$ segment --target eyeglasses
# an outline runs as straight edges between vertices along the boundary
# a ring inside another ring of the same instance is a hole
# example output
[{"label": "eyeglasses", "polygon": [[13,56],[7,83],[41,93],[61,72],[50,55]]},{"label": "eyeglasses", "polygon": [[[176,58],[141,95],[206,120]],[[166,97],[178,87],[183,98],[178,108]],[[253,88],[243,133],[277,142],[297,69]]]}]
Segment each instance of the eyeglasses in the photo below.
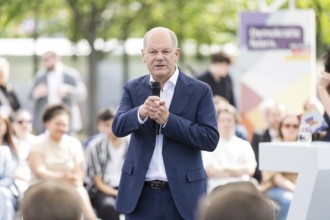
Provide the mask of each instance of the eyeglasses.
[{"label": "eyeglasses", "polygon": [[285,128],[291,128],[298,129],[299,127],[299,125],[297,124],[283,124],[282,126]]},{"label": "eyeglasses", "polygon": [[30,124],[33,122],[30,120],[20,120],[16,121],[16,122],[21,125],[26,124]]}]

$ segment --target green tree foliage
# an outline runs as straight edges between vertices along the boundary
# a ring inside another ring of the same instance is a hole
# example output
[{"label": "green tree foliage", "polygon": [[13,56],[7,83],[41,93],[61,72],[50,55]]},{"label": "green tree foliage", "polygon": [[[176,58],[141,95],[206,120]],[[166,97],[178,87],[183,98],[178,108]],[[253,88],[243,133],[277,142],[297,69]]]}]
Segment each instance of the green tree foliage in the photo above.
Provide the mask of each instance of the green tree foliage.
[{"label": "green tree foliage", "polygon": [[317,55],[320,56],[324,53],[327,48],[329,48],[330,42],[330,27],[329,23],[330,19],[330,0],[298,0],[297,3],[297,8],[306,9],[314,9],[315,13],[316,29],[316,35],[317,51]]},{"label": "green tree foliage", "polygon": [[[187,1],[183,0],[170,0],[166,1],[150,0],[26,0],[0,0],[0,37],[32,37],[37,38],[41,36],[55,37],[57,36],[68,37],[73,43],[83,39],[87,41],[91,49],[91,53],[88,58],[89,73],[88,78],[90,97],[88,105],[93,108],[90,113],[90,124],[94,126],[94,116],[96,112],[96,101],[97,65],[98,61],[102,58],[103,52],[95,49],[94,44],[95,40],[99,38],[105,40],[116,38],[124,45],[125,41],[131,37],[142,37],[146,30],[158,26],[166,26],[176,32],[180,43],[188,39],[195,41],[198,46],[205,44],[216,44],[221,45],[228,42],[236,43],[239,12],[244,11],[258,11],[258,1],[244,0],[210,0],[206,1],[194,0]],[[323,53],[330,41],[330,27],[327,23],[330,19],[330,0],[296,0],[297,9],[311,8],[315,10],[317,34],[317,50],[319,55]],[[124,80],[128,80],[128,69],[129,57],[125,52],[122,59]],[[34,29],[29,31],[21,31],[23,23],[30,20],[34,22]],[[270,5],[274,0],[267,0]],[[181,54],[183,60],[186,54]],[[282,7],[287,9],[287,4]],[[202,57],[200,53],[196,56]],[[96,130],[92,126],[91,130]]]}]

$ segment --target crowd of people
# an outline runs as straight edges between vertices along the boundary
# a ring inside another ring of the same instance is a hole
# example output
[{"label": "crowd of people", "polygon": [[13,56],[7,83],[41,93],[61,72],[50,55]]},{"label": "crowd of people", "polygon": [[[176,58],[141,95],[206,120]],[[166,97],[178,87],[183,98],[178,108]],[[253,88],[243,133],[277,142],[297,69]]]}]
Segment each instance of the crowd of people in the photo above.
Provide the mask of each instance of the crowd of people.
[{"label": "crowd of people", "polygon": [[[265,100],[259,108],[266,127],[253,133],[252,138],[248,139],[247,130],[240,120],[229,72],[231,60],[224,52],[212,54],[210,68],[196,79],[187,76],[178,66],[180,51],[175,33],[166,28],[158,27],[150,30],[145,34],[142,52],[142,58],[150,73],[125,84],[122,99],[117,111],[110,108],[100,109],[96,121],[99,133],[78,141],[75,135],[82,127],[78,103],[86,98],[86,88],[77,71],[64,65],[57,54],[50,51],[45,53],[42,58],[45,69],[37,75],[29,96],[34,104],[32,114],[21,106],[14,89],[8,82],[10,67],[6,59],[0,57],[0,220],[13,220],[15,215],[22,215],[24,219],[56,219],[119,220],[123,214],[127,220],[150,219],[174,219],[202,220],[225,219],[241,220],[246,219],[285,220],[294,194],[297,173],[259,170],[258,162],[259,154],[258,147],[260,142],[292,142],[298,140],[299,118],[284,105],[273,100]],[[321,105],[315,105],[315,100],[306,102],[305,109],[320,110],[319,106],[323,106],[325,119],[329,124],[330,106],[330,50],[325,57],[325,72],[320,75],[317,89]],[[330,133],[326,129],[313,137],[328,142]],[[150,82],[160,82],[159,95],[151,94]]]}]

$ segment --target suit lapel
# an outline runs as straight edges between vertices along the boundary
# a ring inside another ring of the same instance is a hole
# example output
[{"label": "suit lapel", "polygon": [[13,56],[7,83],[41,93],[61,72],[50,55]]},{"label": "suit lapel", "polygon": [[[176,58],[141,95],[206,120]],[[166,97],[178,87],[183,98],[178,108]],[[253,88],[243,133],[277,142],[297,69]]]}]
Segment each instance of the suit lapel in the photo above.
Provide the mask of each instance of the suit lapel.
[{"label": "suit lapel", "polygon": [[[169,109],[170,113],[172,113],[176,115],[180,115],[186,105],[191,97],[193,91],[190,89],[189,80],[187,80],[187,76],[180,71],[176,86],[174,92],[171,104]],[[164,137],[163,144],[163,152],[164,152],[167,146],[167,144],[168,138]]]},{"label": "suit lapel", "polygon": [[183,109],[188,102],[191,96],[193,91],[191,90],[186,76],[180,71],[176,86],[175,85],[175,89],[169,111],[174,114],[180,114],[183,110]]},{"label": "suit lapel", "polygon": [[138,105],[142,105],[145,101],[147,98],[147,97],[151,95],[151,89],[149,84],[150,78],[150,76],[148,75],[142,78],[141,78],[140,82],[136,88],[135,93],[136,91],[138,101]]}]

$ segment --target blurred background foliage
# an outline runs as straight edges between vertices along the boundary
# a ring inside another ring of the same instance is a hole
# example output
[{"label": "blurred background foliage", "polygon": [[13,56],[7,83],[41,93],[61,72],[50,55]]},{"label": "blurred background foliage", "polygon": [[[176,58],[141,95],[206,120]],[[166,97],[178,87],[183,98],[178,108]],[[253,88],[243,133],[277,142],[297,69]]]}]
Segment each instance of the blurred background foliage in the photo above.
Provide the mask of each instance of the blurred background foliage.
[{"label": "blurred background foliage", "polygon": [[[97,99],[96,89],[98,80],[97,75],[97,65],[104,55],[113,52],[96,49],[95,42],[100,39],[104,41],[116,38],[125,49],[125,43],[128,38],[141,38],[148,29],[157,26],[164,26],[170,28],[177,34],[179,43],[189,40],[194,41],[198,48],[202,45],[222,45],[226,43],[237,45],[237,32],[239,15],[240,11],[258,11],[260,0],[210,0],[206,1],[194,0],[187,1],[183,0],[170,0],[166,1],[150,0],[24,0],[0,0],[0,38],[17,38],[64,37],[76,43],[82,40],[87,41],[91,51],[88,57],[88,77],[87,81],[89,92],[88,106],[91,106],[89,123],[93,124],[97,109],[95,108]],[[317,57],[321,56],[330,44],[330,0],[295,0],[296,9],[314,9],[316,17],[316,27]],[[128,68],[130,60],[128,55],[124,49],[122,57],[123,77],[123,83],[129,79]],[[204,59],[206,54],[202,55],[199,49],[195,55],[196,60]],[[34,65],[37,69],[38,58],[34,54]],[[289,3],[285,3],[280,9],[287,9]],[[185,54],[181,54],[180,60],[185,61]],[[271,4],[274,0],[266,0],[266,4]],[[92,127],[90,132],[96,129]]]},{"label": "blurred background foliage", "polygon": [[[244,0],[227,0],[221,1],[211,0],[207,1],[193,0],[188,1],[182,0],[159,1],[153,0],[49,0],[45,1],[39,0],[0,0],[0,23],[1,27],[0,38],[13,37],[66,37],[75,43],[81,39],[87,40],[92,49],[96,38],[106,39],[115,38],[124,42],[127,38],[136,37],[141,37],[146,30],[155,26],[165,26],[177,33],[180,43],[185,39],[192,39],[198,44],[221,44],[231,42],[236,44],[239,11],[258,11],[258,1]],[[330,19],[330,0],[296,0],[296,9],[314,9],[316,14],[317,42],[318,55],[322,54],[330,41],[330,27],[327,23]],[[287,4],[282,5],[283,10],[287,8]],[[197,58],[202,58],[201,54],[196,54]],[[266,2],[270,4],[274,1],[268,0]]]}]

